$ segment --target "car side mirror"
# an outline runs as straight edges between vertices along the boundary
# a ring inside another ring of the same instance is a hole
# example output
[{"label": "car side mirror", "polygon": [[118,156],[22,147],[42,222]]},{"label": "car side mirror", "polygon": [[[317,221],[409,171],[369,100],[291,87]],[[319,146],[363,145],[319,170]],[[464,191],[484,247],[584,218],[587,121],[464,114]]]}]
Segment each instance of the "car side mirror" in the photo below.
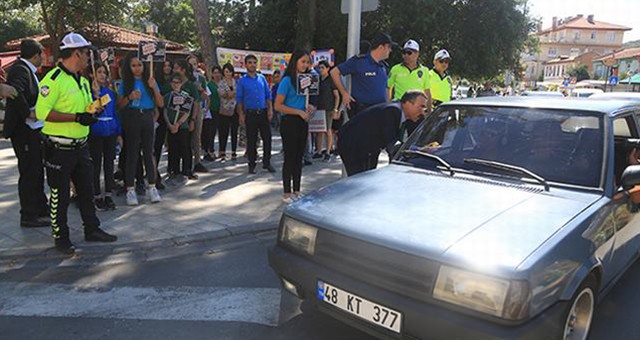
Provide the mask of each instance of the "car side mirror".
[{"label": "car side mirror", "polygon": [[625,190],[628,190],[633,187],[640,184],[640,165],[632,165],[625,168],[625,169],[622,175],[622,185]]}]

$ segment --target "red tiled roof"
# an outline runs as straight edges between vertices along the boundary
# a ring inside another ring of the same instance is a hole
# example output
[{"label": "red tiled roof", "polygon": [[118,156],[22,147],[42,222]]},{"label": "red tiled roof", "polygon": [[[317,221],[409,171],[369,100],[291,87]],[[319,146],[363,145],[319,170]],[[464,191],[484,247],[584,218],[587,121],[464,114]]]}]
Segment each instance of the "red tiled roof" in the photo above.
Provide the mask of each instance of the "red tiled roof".
[{"label": "red tiled roof", "polygon": [[594,20],[590,21],[585,17],[576,16],[560,24],[559,23],[555,29],[551,27],[543,30],[537,33],[538,35],[569,28],[576,29],[603,30],[611,30],[628,31],[632,29],[625,26],[598,21]]},{"label": "red tiled roof", "polygon": [[[103,47],[132,47],[137,46],[139,41],[162,41],[166,42],[167,50],[173,51],[186,49],[186,47],[179,43],[160,38],[144,33],[113,25],[104,23],[100,23],[99,26],[100,33],[107,37],[111,38],[111,46],[100,46]],[[22,39],[16,39],[6,43],[5,46],[8,49],[18,49]],[[44,44],[49,41],[49,35],[39,35],[30,37]],[[90,28],[85,29],[90,32],[95,32]],[[104,45],[110,45],[108,43]]]},{"label": "red tiled roof", "polygon": [[616,52],[612,53],[596,59],[593,60],[596,61],[602,61],[606,59],[613,58],[617,60],[622,59],[631,58],[640,56],[640,48],[629,48]]},{"label": "red tiled roof", "polygon": [[19,52],[17,51],[12,51],[10,52],[0,52],[0,66],[2,69],[6,69],[16,61],[19,57]]}]

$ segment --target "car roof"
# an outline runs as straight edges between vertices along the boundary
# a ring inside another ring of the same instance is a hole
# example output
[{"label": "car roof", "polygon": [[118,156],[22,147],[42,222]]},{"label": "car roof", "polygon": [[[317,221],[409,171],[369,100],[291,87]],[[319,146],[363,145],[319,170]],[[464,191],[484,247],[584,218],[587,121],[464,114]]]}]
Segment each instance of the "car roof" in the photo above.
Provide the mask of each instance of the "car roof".
[{"label": "car roof", "polygon": [[602,93],[597,93],[589,97],[589,98],[594,99],[601,99],[599,98],[606,99],[623,99],[636,100],[640,100],[640,93],[636,92],[604,92]]},{"label": "car roof", "polygon": [[612,115],[626,108],[636,108],[640,109],[640,103],[638,100],[614,99],[564,98],[547,97],[511,96],[502,97],[498,96],[491,97],[483,97],[468,99],[462,99],[441,104],[447,106],[455,105],[472,106],[490,106],[513,107],[524,107],[542,109],[552,109],[599,112]]}]

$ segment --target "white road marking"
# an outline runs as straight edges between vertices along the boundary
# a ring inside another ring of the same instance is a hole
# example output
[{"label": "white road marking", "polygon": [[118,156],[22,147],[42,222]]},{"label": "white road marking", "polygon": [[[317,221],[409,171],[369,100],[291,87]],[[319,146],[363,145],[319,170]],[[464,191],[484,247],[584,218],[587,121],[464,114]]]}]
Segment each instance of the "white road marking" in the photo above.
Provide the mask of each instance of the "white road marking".
[{"label": "white road marking", "polygon": [[204,287],[152,287],[148,288],[136,287],[79,287],[71,285],[55,284],[0,282],[0,315],[9,316],[78,317],[88,317],[118,319],[163,320],[218,321],[233,321],[254,323],[272,326],[277,326],[280,304],[280,288]]}]

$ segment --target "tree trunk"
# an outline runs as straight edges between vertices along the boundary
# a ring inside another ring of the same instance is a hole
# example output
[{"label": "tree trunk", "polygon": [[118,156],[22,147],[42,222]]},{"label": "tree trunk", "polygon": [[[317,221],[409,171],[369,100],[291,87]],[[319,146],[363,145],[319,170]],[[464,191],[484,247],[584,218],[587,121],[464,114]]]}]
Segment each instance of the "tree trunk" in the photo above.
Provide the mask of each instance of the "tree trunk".
[{"label": "tree trunk", "polygon": [[216,47],[211,30],[211,27],[209,19],[209,6],[207,0],[191,0],[192,7],[193,7],[196,25],[204,61],[208,68],[218,64],[216,52],[215,54]]},{"label": "tree trunk", "polygon": [[298,3],[298,11],[296,23],[296,47],[305,49],[306,50],[310,50],[314,45],[314,39],[316,28],[316,7],[317,5],[316,0],[300,0]]}]

